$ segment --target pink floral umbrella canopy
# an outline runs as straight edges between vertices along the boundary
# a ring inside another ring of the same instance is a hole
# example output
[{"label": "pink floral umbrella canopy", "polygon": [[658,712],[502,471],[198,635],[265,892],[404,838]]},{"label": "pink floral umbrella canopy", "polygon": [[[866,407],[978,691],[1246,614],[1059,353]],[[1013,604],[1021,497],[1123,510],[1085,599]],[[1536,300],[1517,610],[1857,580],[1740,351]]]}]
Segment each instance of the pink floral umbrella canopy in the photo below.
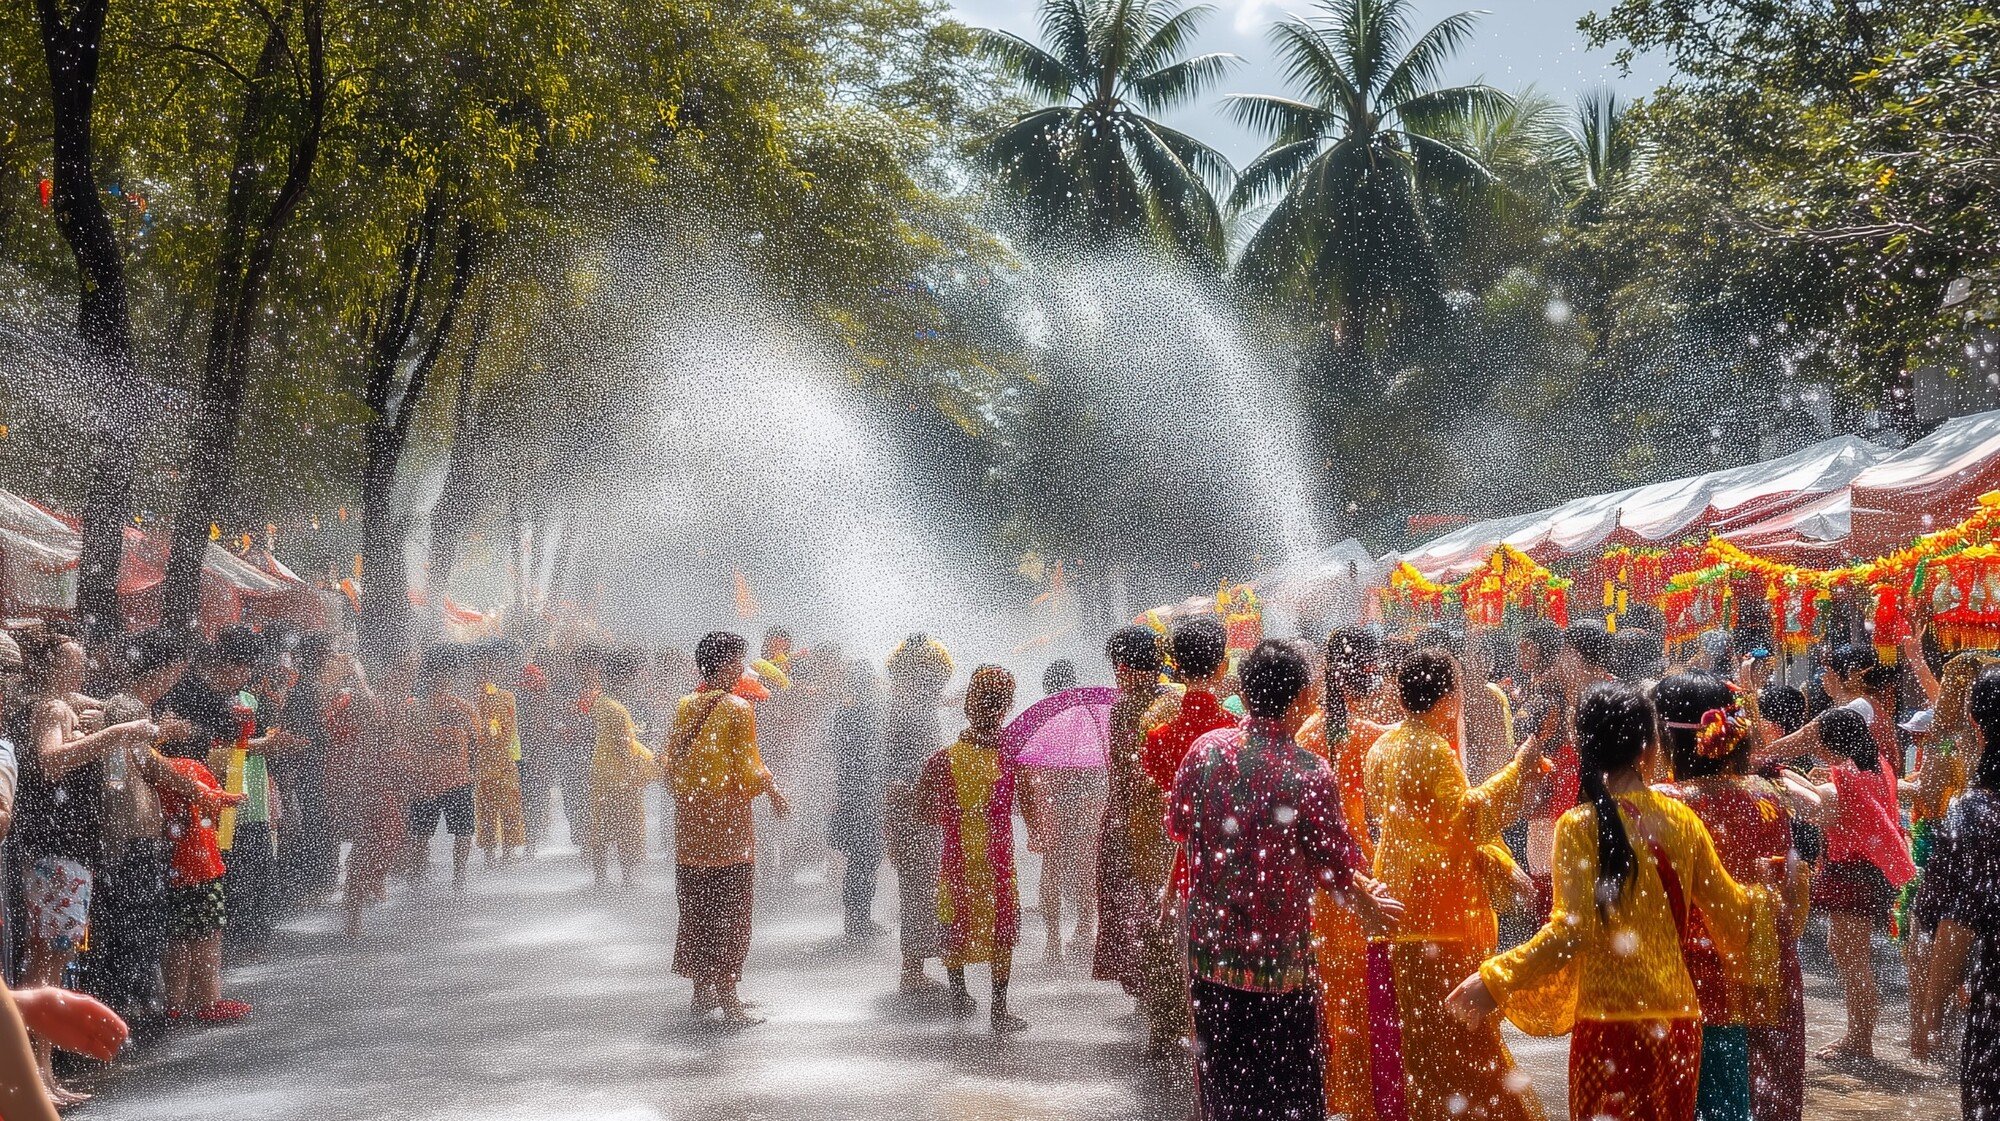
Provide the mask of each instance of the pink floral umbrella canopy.
[{"label": "pink floral umbrella canopy", "polygon": [[1108,726],[1110,710],[1118,697],[1117,689],[1108,687],[1079,687],[1058,692],[1030,706],[1005,727],[1002,733],[1002,752],[1017,765],[1055,768],[1104,769],[1108,753]]}]

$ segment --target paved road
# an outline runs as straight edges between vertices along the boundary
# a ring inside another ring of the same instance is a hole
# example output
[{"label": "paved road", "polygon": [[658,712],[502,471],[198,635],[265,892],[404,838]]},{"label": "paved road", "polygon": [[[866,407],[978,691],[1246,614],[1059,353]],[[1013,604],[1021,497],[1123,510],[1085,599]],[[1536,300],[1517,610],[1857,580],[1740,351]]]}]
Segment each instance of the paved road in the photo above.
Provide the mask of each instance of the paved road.
[{"label": "paved road", "polygon": [[[652,882],[633,890],[587,891],[573,855],[556,852],[532,865],[479,874],[462,899],[441,891],[396,894],[357,945],[339,939],[329,915],[289,925],[270,963],[232,970],[226,988],[258,1006],[250,1021],[171,1036],[107,1079],[83,1117],[113,1121],[173,1118],[454,1121],[783,1121],[826,1118],[1046,1119],[1179,1121],[1186,1116],[1187,1085],[1139,1058],[1138,1025],[1116,988],[1040,970],[1039,926],[1031,916],[1013,1004],[1033,1025],[1023,1036],[1000,1041],[983,1034],[983,1018],[962,1025],[894,997],[894,951],[885,941],[855,949],[839,941],[833,893],[825,884],[762,894],[745,996],[764,1003],[770,1022],[739,1034],[689,1025],[686,982],[671,976],[672,902],[665,866],[655,862]],[[1814,1064],[1811,1121],[1866,1117],[1950,1118],[1958,1115],[1952,1087],[1909,1081],[1900,1068],[1841,1075]],[[1563,1107],[1566,1043],[1515,1037],[1519,1053],[1557,1117]],[[1814,982],[1821,1045],[1839,1025],[1837,994]],[[1898,1020],[1884,1026],[1884,1042],[1902,1038]],[[877,911],[892,910],[887,882]]]}]

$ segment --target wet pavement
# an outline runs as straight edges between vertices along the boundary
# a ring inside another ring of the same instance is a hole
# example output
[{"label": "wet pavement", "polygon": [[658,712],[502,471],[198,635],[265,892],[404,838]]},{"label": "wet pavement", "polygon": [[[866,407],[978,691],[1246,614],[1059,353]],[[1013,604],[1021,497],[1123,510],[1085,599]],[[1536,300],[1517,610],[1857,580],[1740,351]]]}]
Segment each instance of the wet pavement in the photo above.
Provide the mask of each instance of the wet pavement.
[{"label": "wet pavement", "polygon": [[[770,1021],[736,1033],[688,1021],[689,984],[670,973],[673,921],[670,868],[656,858],[641,887],[593,891],[571,850],[554,850],[532,864],[484,872],[475,864],[470,890],[461,898],[442,888],[398,889],[354,945],[341,938],[330,913],[290,923],[268,962],[230,970],[225,992],[256,1004],[249,1021],[170,1035],[97,1085],[100,1097],[79,1116],[114,1121],[188,1118],[441,1121],[787,1121],[812,1118],[1179,1120],[1188,1116],[1186,1080],[1142,1060],[1140,1024],[1117,988],[1043,967],[1041,923],[1030,913],[1011,1003],[1032,1025],[1024,1035],[998,1040],[985,1032],[984,971],[973,972],[981,1014],[962,1022],[896,996],[892,941],[853,946],[840,940],[835,890],[822,882],[782,890],[763,885],[744,996],[761,1004]],[[1840,1073],[1812,1062],[1807,1117],[1812,1121],[1893,1117],[1944,1119],[1958,1116],[1955,1087],[1918,1076],[1901,1064]],[[1555,1118],[1565,1103],[1567,1041],[1526,1039],[1509,1034]],[[1829,1043],[1842,1022],[1837,990],[1826,978],[1810,978],[1815,1049]],[[1897,994],[1887,994],[1881,1052],[1897,1053],[1903,1034]],[[885,876],[877,916],[893,914],[893,880]]]}]

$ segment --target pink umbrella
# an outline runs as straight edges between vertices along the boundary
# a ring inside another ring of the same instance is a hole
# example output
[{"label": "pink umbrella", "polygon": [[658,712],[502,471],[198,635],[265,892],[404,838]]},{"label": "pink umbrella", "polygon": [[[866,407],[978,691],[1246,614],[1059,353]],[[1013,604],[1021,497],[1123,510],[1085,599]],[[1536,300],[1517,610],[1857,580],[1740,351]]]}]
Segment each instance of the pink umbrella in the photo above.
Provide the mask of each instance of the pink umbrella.
[{"label": "pink umbrella", "polygon": [[1104,769],[1108,754],[1108,724],[1110,710],[1118,698],[1118,690],[1110,687],[1078,687],[1055,693],[1027,708],[1003,729],[1001,742],[1002,752],[1017,765],[1057,768]]}]

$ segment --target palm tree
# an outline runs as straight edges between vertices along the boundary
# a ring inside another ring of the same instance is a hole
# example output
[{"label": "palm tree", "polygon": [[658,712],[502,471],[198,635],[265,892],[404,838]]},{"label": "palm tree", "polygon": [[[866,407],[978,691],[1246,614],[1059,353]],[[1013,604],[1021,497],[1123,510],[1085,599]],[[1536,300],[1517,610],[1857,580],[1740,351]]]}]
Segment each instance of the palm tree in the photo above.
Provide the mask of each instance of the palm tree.
[{"label": "palm tree", "polygon": [[1046,49],[1003,31],[977,30],[978,49],[1040,104],[1002,127],[982,144],[980,156],[1037,227],[1029,232],[1038,241],[1101,244],[1134,234],[1159,233],[1193,258],[1215,264],[1223,256],[1224,228],[1216,197],[1232,173],[1227,159],[1210,147],[1154,118],[1201,95],[1240,60],[1226,52],[1180,57],[1212,9],[1204,5],[1180,10],[1154,0],[1044,0],[1040,19]]},{"label": "palm tree", "polygon": [[1265,289],[1293,289],[1332,305],[1340,348],[1358,358],[1369,327],[1399,308],[1430,320],[1443,313],[1444,268],[1426,206],[1492,189],[1497,179],[1467,140],[1464,124],[1475,113],[1499,113],[1509,98],[1487,85],[1442,86],[1440,77],[1450,57],[1471,39],[1475,14],[1454,14],[1413,39],[1410,0],[1323,0],[1314,18],[1293,17],[1272,27],[1271,38],[1300,97],[1234,96],[1228,101],[1239,122],[1272,135],[1271,144],[1240,175],[1230,201],[1235,208],[1270,202],[1269,216],[1245,246],[1237,267],[1245,279]]},{"label": "palm tree", "polygon": [[1570,220],[1580,226],[1596,223],[1634,175],[1638,164],[1637,146],[1626,118],[1629,111],[1610,90],[1598,90],[1585,94],[1577,106],[1575,123],[1570,133],[1575,168],[1570,209]]},{"label": "palm tree", "polygon": [[1449,130],[1440,136],[1470,154],[1492,177],[1460,184],[1457,189],[1440,189],[1425,201],[1434,241],[1456,247],[1450,271],[1455,282],[1478,292],[1508,272],[1528,264],[1546,253],[1546,237],[1573,196],[1577,162],[1565,107],[1529,87],[1499,102],[1477,106],[1449,124]]}]

